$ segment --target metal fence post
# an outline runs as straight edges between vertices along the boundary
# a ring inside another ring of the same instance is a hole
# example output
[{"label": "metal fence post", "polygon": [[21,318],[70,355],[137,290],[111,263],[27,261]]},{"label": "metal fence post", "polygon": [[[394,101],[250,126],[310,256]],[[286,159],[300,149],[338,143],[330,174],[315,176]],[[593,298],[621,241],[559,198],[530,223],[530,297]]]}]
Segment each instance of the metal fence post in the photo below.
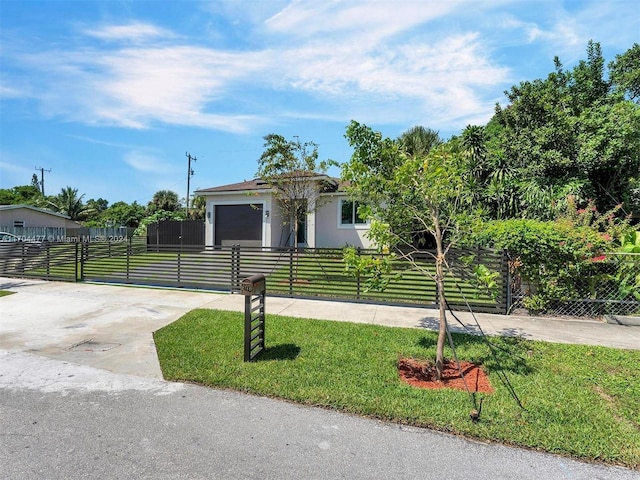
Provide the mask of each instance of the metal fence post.
[{"label": "metal fence post", "polygon": [[129,240],[126,245],[126,280],[129,281],[130,275],[130,258],[132,247],[132,239],[129,239]]},{"label": "metal fence post", "polygon": [[230,288],[231,294],[238,291],[240,271],[240,244],[232,245],[231,256],[231,283]]},{"label": "metal fence post", "polygon": [[294,247],[290,247],[289,253],[289,295],[293,297],[294,270]]},{"label": "metal fence post", "polygon": [[506,282],[505,314],[509,314],[512,304],[512,285],[511,270],[509,266],[508,256],[506,250],[502,250],[502,256],[503,264],[502,266],[503,270],[506,269]]},{"label": "metal fence post", "polygon": [[[360,271],[358,268],[356,278],[357,285],[356,296],[357,301],[358,300],[360,299],[361,289],[361,278]],[[358,259],[360,259],[361,253],[361,247],[357,247],[356,251],[357,253]]]},{"label": "metal fence post", "polygon": [[79,259],[79,252],[78,243],[75,243],[75,263],[74,261],[75,267],[74,272],[74,276],[76,283],[78,280],[78,265],[79,261],[82,262],[82,260],[81,255]]}]

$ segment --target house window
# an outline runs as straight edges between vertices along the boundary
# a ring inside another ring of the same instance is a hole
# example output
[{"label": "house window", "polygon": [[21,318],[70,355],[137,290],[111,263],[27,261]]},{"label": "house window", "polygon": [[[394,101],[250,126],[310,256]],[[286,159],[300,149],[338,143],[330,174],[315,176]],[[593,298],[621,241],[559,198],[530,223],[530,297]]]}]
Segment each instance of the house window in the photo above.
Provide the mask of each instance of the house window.
[{"label": "house window", "polygon": [[14,220],[13,225],[14,228],[24,228],[25,224],[25,221],[21,220]]},{"label": "house window", "polygon": [[340,205],[340,211],[341,217],[340,224],[344,226],[351,225],[364,225],[367,223],[365,219],[358,214],[359,203],[354,201],[348,200],[341,200]]}]

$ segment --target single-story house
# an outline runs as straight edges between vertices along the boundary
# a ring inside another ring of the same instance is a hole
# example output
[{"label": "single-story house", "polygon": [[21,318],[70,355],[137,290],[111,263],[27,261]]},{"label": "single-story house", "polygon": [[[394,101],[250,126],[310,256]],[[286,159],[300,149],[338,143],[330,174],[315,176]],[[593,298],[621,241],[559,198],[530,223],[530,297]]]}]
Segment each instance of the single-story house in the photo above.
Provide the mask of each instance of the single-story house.
[{"label": "single-story house", "polygon": [[[260,178],[247,181],[198,190],[194,194],[206,198],[205,245],[231,245],[238,244],[246,246],[277,247],[293,245],[292,220],[284,217],[275,189]],[[298,229],[297,245],[312,248],[338,248],[348,245],[357,247],[370,248],[373,244],[366,236],[370,224],[358,216],[356,203],[349,198],[340,180],[326,175],[312,173],[317,189],[306,214]]]},{"label": "single-story house", "polygon": [[4,228],[12,229],[17,228],[80,228],[82,225],[72,220],[67,216],[59,213],[25,204],[18,205],[0,205],[0,230]]}]

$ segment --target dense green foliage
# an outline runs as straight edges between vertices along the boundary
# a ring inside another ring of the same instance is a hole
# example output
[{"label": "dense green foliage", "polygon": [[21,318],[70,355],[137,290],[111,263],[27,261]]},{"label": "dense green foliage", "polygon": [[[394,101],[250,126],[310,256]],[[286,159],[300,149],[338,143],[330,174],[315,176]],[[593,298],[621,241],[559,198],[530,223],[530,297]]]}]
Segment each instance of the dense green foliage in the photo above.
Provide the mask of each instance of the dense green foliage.
[{"label": "dense green foliage", "polygon": [[[435,355],[436,333],[424,330],[302,319],[268,315],[266,322],[266,349],[255,362],[243,362],[243,319],[240,313],[209,310],[195,310],[157,332],[154,337],[164,377],[169,380],[194,382],[218,388],[226,388],[364,415],[400,423],[432,428],[481,439],[528,447],[590,460],[622,464],[632,467],[640,467],[640,369],[640,352],[589,346],[562,345],[511,338],[493,338],[492,342],[502,348],[494,358],[480,336],[454,335],[457,354],[461,360],[482,363],[496,392],[484,396],[480,422],[474,424],[469,417],[472,404],[466,392],[448,389],[428,390],[411,387],[399,379],[397,365],[400,358],[430,359]],[[506,375],[526,410],[520,408],[499,378]]]},{"label": "dense green foliage", "polygon": [[[69,186],[62,189],[59,194],[51,196],[43,196],[37,186],[37,178],[35,178],[32,185],[17,186],[10,189],[0,189],[0,205],[15,205],[24,204],[51,210],[66,215],[88,227],[121,227],[137,228],[145,217],[149,217],[145,225],[154,221],[169,219],[184,219],[181,208],[181,204],[175,192],[164,190],[156,192],[146,208],[135,201],[130,204],[120,201],[110,205],[105,198],[91,199],[83,202],[84,194],[79,194],[78,190]],[[190,217],[196,219],[204,219],[205,204],[202,197],[196,197],[193,202],[193,208],[190,212]]]},{"label": "dense green foliage", "polygon": [[175,212],[183,208],[178,195],[176,192],[169,190],[161,190],[154,193],[152,200],[149,203],[146,210],[151,214],[161,211]]},{"label": "dense green foliage", "polygon": [[32,185],[25,185],[21,186],[17,186],[9,189],[0,189],[0,205],[8,205],[27,204],[37,206],[41,206],[44,200],[39,189]]},{"label": "dense green foliage", "polygon": [[[469,247],[478,245],[507,251],[510,257],[512,272],[521,275],[526,285],[525,291],[529,295],[525,300],[525,307],[535,311],[544,311],[552,301],[575,299],[585,295],[584,288],[580,293],[577,287],[587,282],[601,282],[605,277],[601,264],[610,252],[633,252],[636,237],[626,221],[619,220],[615,215],[615,210],[600,215],[592,202],[586,209],[577,209],[574,200],[569,197],[567,210],[553,221],[520,218],[501,220],[477,221],[462,243]],[[633,280],[628,294],[640,296],[640,282]],[[626,264],[621,262],[610,275],[620,275]],[[621,277],[616,279],[619,287],[624,283]]]},{"label": "dense green foliage", "polygon": [[89,207],[83,203],[83,199],[84,195],[78,195],[78,190],[68,186],[60,190],[62,191],[57,196],[51,197],[47,200],[48,207],[55,211],[66,215],[75,221],[85,220],[89,214]]},{"label": "dense green foliage", "polygon": [[590,199],[594,200],[598,209],[604,211],[622,203],[624,213],[640,212],[640,106],[626,97],[635,97],[640,69],[637,45],[610,64],[611,79],[605,78],[604,60],[598,43],[589,42],[586,60],[580,61],[572,71],[564,70],[559,59],[555,59],[555,70],[547,78],[522,82],[505,93],[510,103],[505,107],[497,105],[494,117],[485,127],[469,127],[462,136],[472,140],[480,154],[475,156],[474,167],[480,199],[491,218],[497,219],[519,217],[547,220],[555,218],[566,206],[567,195],[573,195],[581,206],[585,206]]}]

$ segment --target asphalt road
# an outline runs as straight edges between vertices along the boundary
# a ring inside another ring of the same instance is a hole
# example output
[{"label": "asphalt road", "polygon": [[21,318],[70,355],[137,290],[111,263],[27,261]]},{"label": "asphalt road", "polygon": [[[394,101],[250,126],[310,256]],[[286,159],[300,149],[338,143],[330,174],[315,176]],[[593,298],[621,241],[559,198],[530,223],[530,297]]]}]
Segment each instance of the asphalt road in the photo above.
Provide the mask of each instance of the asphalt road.
[{"label": "asphalt road", "polygon": [[0,477],[7,479],[285,479],[489,479],[639,479],[640,472],[579,462],[567,458],[499,445],[476,442],[424,429],[410,428],[270,399],[106,371],[22,352],[0,351]]}]

